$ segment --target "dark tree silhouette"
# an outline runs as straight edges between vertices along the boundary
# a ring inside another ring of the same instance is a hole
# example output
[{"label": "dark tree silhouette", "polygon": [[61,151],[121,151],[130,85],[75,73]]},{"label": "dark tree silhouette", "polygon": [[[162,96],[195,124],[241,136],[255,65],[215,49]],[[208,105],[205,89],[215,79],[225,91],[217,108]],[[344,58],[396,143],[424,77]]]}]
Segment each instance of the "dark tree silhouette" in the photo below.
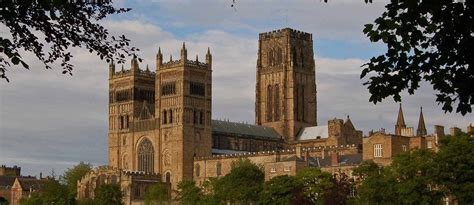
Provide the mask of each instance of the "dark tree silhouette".
[{"label": "dark tree silhouette", "polygon": [[9,1],[0,1],[0,22],[10,31],[3,33],[0,37],[0,78],[5,79],[8,83],[7,71],[12,65],[20,65],[26,69],[30,68],[29,64],[25,62],[21,53],[22,50],[34,54],[44,65],[48,69],[52,68],[52,64],[58,62],[63,70],[63,74],[72,74],[73,65],[69,63],[72,57],[72,53],[68,50],[73,47],[78,47],[87,49],[90,53],[96,53],[100,59],[104,59],[108,62],[115,60],[116,63],[124,63],[125,57],[134,55],[138,48],[130,47],[129,41],[124,35],[116,37],[109,34],[108,30],[98,23],[109,15],[123,13],[131,10],[127,8],[114,8],[111,1],[72,1],[50,0],[31,0],[13,1]]},{"label": "dark tree silhouette", "polygon": [[474,14],[474,1],[442,0],[392,0],[386,7],[386,11],[371,24],[367,24],[363,31],[372,42],[383,42],[387,48],[386,53],[372,58],[363,67],[361,78],[368,78],[365,84],[371,94],[370,101],[374,103],[381,102],[384,98],[392,96],[396,102],[401,100],[400,92],[407,90],[409,94],[414,94],[422,80],[431,83],[436,93],[436,100],[445,112],[453,112],[453,103],[458,103],[455,111],[462,114],[471,113],[474,102],[474,71],[473,67],[474,59]]}]

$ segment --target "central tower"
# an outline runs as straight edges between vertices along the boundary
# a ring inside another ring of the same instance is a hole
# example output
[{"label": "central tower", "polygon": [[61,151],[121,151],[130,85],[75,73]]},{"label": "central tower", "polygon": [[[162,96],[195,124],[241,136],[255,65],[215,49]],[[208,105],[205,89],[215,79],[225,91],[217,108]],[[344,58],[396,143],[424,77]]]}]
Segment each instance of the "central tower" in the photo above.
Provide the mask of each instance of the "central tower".
[{"label": "central tower", "polygon": [[312,34],[287,28],[259,34],[259,46],[257,63],[256,86],[256,124],[273,128],[288,141],[295,141],[298,133],[303,127],[317,126],[315,69]]}]

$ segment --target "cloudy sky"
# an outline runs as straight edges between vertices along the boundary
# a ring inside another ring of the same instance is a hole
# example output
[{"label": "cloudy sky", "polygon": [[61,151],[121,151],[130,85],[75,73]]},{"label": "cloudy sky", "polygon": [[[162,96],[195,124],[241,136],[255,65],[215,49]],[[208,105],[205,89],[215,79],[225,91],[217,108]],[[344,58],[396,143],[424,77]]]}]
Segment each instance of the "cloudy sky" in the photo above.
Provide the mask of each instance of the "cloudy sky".
[{"label": "cloudy sky", "polygon": [[[296,1],[252,0],[238,0],[232,9],[232,0],[152,0],[116,1],[117,5],[134,9],[126,14],[112,17],[102,23],[114,34],[124,34],[131,39],[133,45],[141,49],[140,55],[146,60],[139,66],[144,69],[148,64],[151,68],[156,65],[153,60],[160,45],[166,59],[171,55],[178,57],[182,41],[186,42],[189,59],[197,54],[201,60],[209,46],[213,55],[213,118],[236,121],[254,122],[255,73],[258,33],[289,27],[313,34],[317,77],[318,103],[318,124],[327,124],[327,120],[335,117],[345,119],[348,114],[357,128],[366,132],[383,128],[392,133],[399,105],[390,99],[376,105],[368,102],[369,94],[359,78],[361,66],[367,59],[384,51],[383,45],[371,43],[362,34],[363,25],[371,22],[383,12],[385,2],[378,1],[372,4],[365,4],[363,0],[332,0],[326,4],[319,0]],[[83,160],[98,165],[107,164],[107,136],[108,70],[106,64],[84,50],[73,50],[75,68],[73,76],[62,75],[60,69],[46,70],[32,56],[26,56],[32,70],[13,68],[9,71],[10,83],[0,81],[0,164],[21,166],[24,174],[38,175],[42,172],[48,175],[53,168],[58,175],[67,168]],[[420,107],[422,105],[429,134],[435,124],[465,128],[474,119],[472,114],[463,117],[459,114],[444,114],[434,100],[434,93],[429,84],[425,84],[413,95],[404,95],[402,101],[407,124],[416,128]],[[0,34],[5,36],[8,30],[0,26]]]}]

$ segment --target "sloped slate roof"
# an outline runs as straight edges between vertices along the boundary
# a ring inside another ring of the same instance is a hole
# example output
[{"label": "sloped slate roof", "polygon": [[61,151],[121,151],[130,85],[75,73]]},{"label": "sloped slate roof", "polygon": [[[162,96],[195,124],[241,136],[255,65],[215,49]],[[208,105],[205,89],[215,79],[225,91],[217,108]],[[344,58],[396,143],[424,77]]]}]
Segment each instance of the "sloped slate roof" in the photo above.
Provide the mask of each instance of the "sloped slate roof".
[{"label": "sloped slate roof", "polygon": [[328,126],[326,125],[324,126],[320,126],[306,127],[301,130],[297,137],[297,140],[304,140],[317,139],[318,135],[319,136],[322,138],[328,138]]},{"label": "sloped slate roof", "polygon": [[43,179],[29,178],[18,178],[20,184],[23,190],[29,190],[30,188],[36,190],[38,190],[42,188],[47,181],[48,180]]},{"label": "sloped slate roof", "polygon": [[[362,161],[362,154],[358,153],[359,154],[341,155],[338,156],[339,165],[357,165],[361,163]],[[327,155],[324,159],[320,157],[309,157],[309,166],[316,167],[326,167],[331,166],[331,155]]]},{"label": "sloped slate roof", "polygon": [[213,148],[212,151],[213,154],[236,154],[245,153],[249,153],[249,151],[243,151],[233,150],[221,149],[217,149]]},{"label": "sloped slate roof", "polygon": [[14,182],[16,177],[12,176],[0,176],[0,189],[4,189],[8,188],[12,186]]},{"label": "sloped slate roof", "polygon": [[225,121],[217,120],[212,120],[212,132],[215,133],[225,133],[237,135],[250,136],[266,138],[280,139],[281,137],[280,136],[273,128],[255,125],[241,123]]}]

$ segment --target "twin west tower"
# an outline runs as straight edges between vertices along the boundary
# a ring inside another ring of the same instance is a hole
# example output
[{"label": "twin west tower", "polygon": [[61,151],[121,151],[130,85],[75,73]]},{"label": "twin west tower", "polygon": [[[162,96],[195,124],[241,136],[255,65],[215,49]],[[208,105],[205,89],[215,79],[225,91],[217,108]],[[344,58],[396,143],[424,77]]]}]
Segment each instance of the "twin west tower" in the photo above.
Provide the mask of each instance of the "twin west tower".
[{"label": "twin west tower", "polygon": [[[182,179],[193,179],[194,158],[210,156],[214,153],[213,145],[212,96],[212,56],[208,48],[204,61],[196,56],[195,60],[188,59],[186,46],[183,42],[180,58],[175,60],[170,56],[166,62],[160,49],[156,55],[156,69],[140,69],[137,59],[132,59],[130,69],[116,70],[115,64],[110,64],[109,71],[109,165],[118,169],[160,174],[164,182],[169,182],[174,187]],[[303,128],[316,125],[316,95],[315,70],[312,35],[307,33],[286,28],[284,29],[260,34],[257,64],[255,113],[257,125],[271,128],[288,142],[295,141],[299,131]]]}]

